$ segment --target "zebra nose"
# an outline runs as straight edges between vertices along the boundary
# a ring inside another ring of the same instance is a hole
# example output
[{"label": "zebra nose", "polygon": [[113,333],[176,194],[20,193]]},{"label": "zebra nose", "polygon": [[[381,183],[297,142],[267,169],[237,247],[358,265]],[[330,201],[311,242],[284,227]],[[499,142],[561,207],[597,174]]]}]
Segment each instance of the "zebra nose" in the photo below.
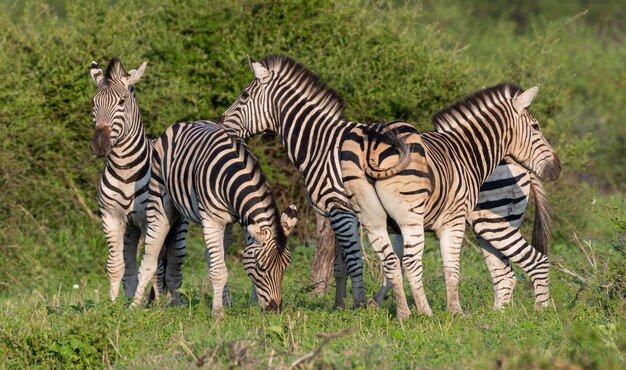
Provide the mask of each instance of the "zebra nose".
[{"label": "zebra nose", "polygon": [[549,165],[545,168],[542,180],[547,181],[554,181],[558,179],[560,175],[561,169],[561,164],[560,160],[556,154],[555,153],[553,159]]},{"label": "zebra nose", "polygon": [[272,299],[269,303],[267,307],[267,310],[276,311],[274,312],[279,312],[281,308],[282,304],[282,301],[281,303],[277,303],[276,301]]},{"label": "zebra nose", "polygon": [[100,157],[106,157],[110,151],[110,129],[106,128],[97,128],[92,139],[92,148],[95,154]]}]

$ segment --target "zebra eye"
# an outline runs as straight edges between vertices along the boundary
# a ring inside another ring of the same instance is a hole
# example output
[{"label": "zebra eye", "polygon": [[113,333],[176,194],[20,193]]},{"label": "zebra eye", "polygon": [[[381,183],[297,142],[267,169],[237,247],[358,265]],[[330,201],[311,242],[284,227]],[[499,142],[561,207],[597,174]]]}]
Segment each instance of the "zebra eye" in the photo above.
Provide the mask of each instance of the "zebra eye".
[{"label": "zebra eye", "polygon": [[535,122],[531,124],[531,126],[534,130],[539,131],[540,131],[540,127],[538,123],[536,122]]},{"label": "zebra eye", "polygon": [[125,98],[121,98],[118,103],[118,105],[122,106],[122,104],[123,106],[125,102]]},{"label": "zebra eye", "polygon": [[249,98],[250,96],[248,92],[244,90],[243,92],[242,90],[241,97],[241,101],[245,103]]}]

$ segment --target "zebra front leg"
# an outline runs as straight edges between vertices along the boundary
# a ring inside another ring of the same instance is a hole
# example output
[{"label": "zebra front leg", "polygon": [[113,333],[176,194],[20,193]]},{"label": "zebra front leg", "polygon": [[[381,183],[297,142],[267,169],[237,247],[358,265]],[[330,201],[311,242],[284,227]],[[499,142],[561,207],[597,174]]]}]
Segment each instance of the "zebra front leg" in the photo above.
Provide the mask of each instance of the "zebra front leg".
[{"label": "zebra front leg", "polygon": [[201,213],[202,221],[203,233],[208,254],[209,274],[213,289],[213,295],[212,312],[214,316],[223,316],[223,307],[222,300],[224,288],[227,281],[228,273],[225,261],[224,244],[224,232],[225,226],[218,223],[212,220],[210,215],[205,212]]},{"label": "zebra front leg", "polygon": [[486,240],[478,235],[475,236],[482,249],[485,261],[491,276],[494,289],[494,303],[493,308],[496,310],[500,309],[507,305],[511,300],[513,291],[516,284],[516,279],[510,263],[510,260],[497,250]]},{"label": "zebra front leg", "polygon": [[124,263],[124,275],[122,279],[122,284],[124,289],[125,297],[128,299],[133,298],[137,285],[138,278],[137,275],[138,272],[137,267],[137,250],[142,231],[136,226],[128,224],[124,236],[124,247],[123,251]]},{"label": "zebra front leg", "polygon": [[446,225],[445,229],[436,230],[439,238],[444,271],[444,276],[446,284],[447,309],[454,313],[462,313],[462,309],[460,303],[458,290],[460,275],[460,260],[461,248],[465,230],[465,222],[461,224],[451,225]]},{"label": "zebra front leg", "polygon": [[109,294],[112,301],[117,299],[125,268],[124,257],[124,237],[126,226],[123,221],[107,213],[103,212],[102,221],[103,230],[108,246],[108,252],[106,269],[108,278],[110,283]]},{"label": "zebra front leg", "polygon": [[[228,249],[232,243],[232,228],[233,224],[227,224],[224,229],[224,237],[223,241],[224,249],[224,256],[226,256]],[[233,303],[233,299],[226,282],[224,286],[222,294],[222,302],[223,306],[230,307]],[[209,272],[211,269],[209,249],[205,249],[205,258]],[[252,285],[251,301],[256,304],[256,291],[253,282]],[[244,235],[246,232],[244,229]]]},{"label": "zebra front leg", "polygon": [[166,256],[167,262],[165,270],[165,286],[171,297],[170,305],[179,305],[181,302],[181,296],[178,290],[179,290],[182,285],[182,267],[185,255],[186,255],[186,235],[189,227],[188,222],[184,219],[180,219],[170,230],[166,239],[166,245],[163,247],[166,248]]},{"label": "zebra front leg", "polygon": [[359,307],[366,304],[366,297],[363,279],[363,259],[361,253],[358,229],[359,223],[355,215],[348,212],[338,211],[334,211],[329,214],[329,220],[335,234],[336,248],[340,248],[342,258],[335,257],[335,277],[337,280],[337,287],[335,299],[335,305],[342,303],[345,296],[346,279],[342,277],[344,269],[343,263],[345,263],[346,269],[352,280],[352,291],[354,307]]}]

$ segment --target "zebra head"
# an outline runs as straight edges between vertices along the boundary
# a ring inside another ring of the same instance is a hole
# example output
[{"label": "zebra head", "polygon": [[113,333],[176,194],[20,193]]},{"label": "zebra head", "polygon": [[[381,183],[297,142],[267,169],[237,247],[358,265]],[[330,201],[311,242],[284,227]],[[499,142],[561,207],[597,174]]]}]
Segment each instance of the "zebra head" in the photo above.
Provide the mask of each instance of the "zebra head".
[{"label": "zebra head", "polygon": [[281,285],[285,269],[291,260],[291,255],[286,242],[288,236],[297,222],[297,210],[295,205],[291,205],[281,214],[280,225],[262,226],[250,220],[246,228],[246,249],[243,256],[244,269],[255,285],[257,291],[258,301],[261,308],[277,311],[282,305],[282,293]]},{"label": "zebra head", "polygon": [[103,73],[96,61],[92,62],[90,66],[90,75],[98,87],[93,97],[93,121],[95,125],[95,131],[92,141],[92,147],[96,155],[106,158],[127,129],[128,120],[139,120],[139,111],[136,105],[133,88],[133,84],[138,81],[143,73],[147,63],[145,62],[137,69],[126,72],[119,58],[115,57],[110,61],[105,73]]},{"label": "zebra head", "polygon": [[547,141],[541,131],[540,126],[536,118],[529,112],[528,108],[539,90],[539,86],[535,86],[525,91],[517,94],[511,99],[513,119],[513,129],[508,151],[509,155],[516,161],[534,173],[543,181],[553,181],[559,178],[561,168],[561,163],[555,151]]},{"label": "zebra head", "polygon": [[245,138],[257,134],[268,131],[276,132],[277,123],[276,110],[269,95],[271,87],[276,85],[275,71],[269,69],[260,63],[248,57],[249,66],[255,75],[255,79],[246,86],[237,99],[225,112],[220,119],[219,123],[228,128],[235,130],[238,136]]}]

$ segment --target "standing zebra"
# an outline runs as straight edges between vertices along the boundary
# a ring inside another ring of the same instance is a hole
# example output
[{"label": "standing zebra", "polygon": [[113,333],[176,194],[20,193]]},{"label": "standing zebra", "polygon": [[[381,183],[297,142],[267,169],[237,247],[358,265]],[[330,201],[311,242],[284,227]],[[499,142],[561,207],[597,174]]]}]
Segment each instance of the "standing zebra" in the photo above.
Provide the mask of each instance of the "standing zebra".
[{"label": "standing zebra", "polygon": [[294,206],[289,207],[279,220],[279,213],[261,170],[258,161],[240,138],[230,134],[220,126],[208,121],[191,122],[172,125],[155,143],[147,211],[148,228],[145,243],[145,252],[139,270],[139,280],[132,306],[141,304],[147,282],[156,270],[160,248],[171,226],[181,219],[190,219],[202,225],[208,254],[210,274],[214,292],[213,313],[218,315],[222,309],[222,296],[227,277],[224,250],[224,231],[227,225],[238,221],[248,233],[243,260],[245,270],[254,283],[259,304],[263,308],[278,310],[281,305],[281,283],[284,271],[291,257],[287,244],[287,237],[297,220]]},{"label": "standing zebra", "polygon": [[[145,61],[138,69],[126,72],[120,60],[115,56],[109,63],[104,74],[95,60],[90,66],[90,74],[97,86],[93,99],[93,119],[95,126],[95,131],[92,141],[92,147],[97,156],[106,157],[106,162],[98,189],[99,208],[102,219],[102,225],[109,249],[106,269],[110,284],[109,293],[111,300],[115,300],[119,293],[120,280],[123,284],[125,295],[128,299],[134,296],[137,283],[137,248],[141,235],[146,231],[146,206],[148,198],[148,187],[151,171],[152,144],[145,136],[140,113],[135,97],[133,86],[141,77],[146,65]],[[182,277],[180,269],[185,252],[185,236],[189,225],[182,220],[175,225],[165,241],[166,246],[163,250],[169,262],[165,271],[165,284],[173,294],[181,285]]]},{"label": "standing zebra", "polygon": [[[299,169],[303,175],[312,206],[319,212],[328,217],[336,237],[336,243],[343,255],[335,260],[335,277],[337,281],[335,306],[342,306],[346,288],[346,268],[352,279],[353,300],[356,307],[366,303],[363,281],[362,262],[359,242],[357,218],[343,185],[340,163],[340,147],[348,134],[367,137],[365,145],[380,151],[391,148],[390,153],[400,152],[401,156],[390,155],[391,161],[390,171],[381,170],[378,166],[368,166],[364,169],[371,178],[383,177],[402,169],[410,162],[418,163],[420,157],[425,167],[424,153],[419,151],[419,141],[406,147],[394,136],[394,132],[377,133],[377,128],[341,119],[343,101],[337,93],[330,89],[316,76],[291,59],[283,56],[269,56],[261,62],[272,67],[268,69],[260,63],[250,63],[257,78],[244,90],[236,103],[224,113],[220,123],[235,130],[240,137],[245,137],[265,131],[279,132],[282,143],[290,159]],[[389,263],[400,263],[391,252]],[[377,232],[386,233],[386,226],[378,226]],[[402,128],[417,133],[413,128],[406,124]],[[417,239],[423,239],[423,232],[416,232]],[[427,189],[429,182],[425,177],[423,187]],[[424,197],[428,194],[416,193],[414,197]],[[419,135],[412,135],[413,139],[419,140]],[[355,155],[363,158],[362,152]],[[398,282],[398,275],[393,278]]]},{"label": "standing zebra", "polygon": [[[435,114],[433,121],[437,131],[422,134],[423,143],[428,153],[428,161],[433,181],[433,192],[428,201],[425,223],[427,228],[435,231],[439,237],[446,283],[448,310],[455,312],[462,312],[458,295],[458,289],[461,246],[464,236],[466,221],[471,224],[478,236],[492,243],[493,248],[500,246],[499,252],[507,258],[519,264],[529,274],[534,286],[537,307],[546,307],[548,302],[548,277],[549,263],[546,255],[528,245],[519,233],[518,227],[509,225],[505,233],[491,223],[490,209],[499,202],[511,202],[506,198],[478,203],[479,190],[503,158],[510,158],[531,171],[544,181],[555,181],[560,173],[560,162],[557,155],[541,133],[538,121],[527,109],[538,92],[537,86],[525,91],[512,84],[501,84],[480,91]],[[415,302],[419,306],[429,306],[424,296],[424,302]],[[514,220],[518,215],[509,215],[504,220]],[[488,186],[482,188],[486,192],[490,191]],[[505,174],[504,178],[511,178],[511,174]],[[505,239],[507,244],[498,245]],[[476,215],[470,217],[472,209]]]},{"label": "standing zebra", "polygon": [[[535,303],[537,307],[544,307],[549,298],[547,270],[549,266],[547,258],[547,245],[550,234],[550,223],[551,213],[547,197],[542,184],[535,175],[514,162],[509,163],[505,160],[501,162],[488,179],[481,186],[476,207],[468,216],[467,222],[473,228],[491,275],[494,288],[494,309],[500,309],[510,302],[516,279],[508,258],[499,251],[511,249],[507,254],[512,256],[525,272],[532,276],[541,273],[542,277],[535,282]],[[536,205],[532,244],[530,245],[525,241],[519,230],[528,204],[530,194],[532,192]],[[379,307],[385,295],[392,286],[390,282],[386,282],[371,300]],[[396,236],[394,243],[394,251],[401,257],[403,253],[404,244],[401,236]]]},{"label": "standing zebra", "polygon": [[[236,103],[231,106],[221,118],[221,122],[228,127],[235,129],[239,135],[245,137],[267,131],[271,131],[279,133],[283,145],[292,161],[302,171],[311,201],[317,210],[328,215],[338,211],[354,223],[340,229],[336,243],[344,247],[346,243],[340,237],[347,235],[358,241],[356,235],[356,219],[347,205],[347,197],[339,159],[342,143],[350,137],[346,134],[358,124],[347,122],[341,117],[343,106],[342,100],[335,92],[328,88],[314,75],[303,67],[287,57],[273,55],[251,65],[256,78],[244,89]],[[334,270],[337,281],[336,304],[341,301],[345,292],[345,279],[338,268]],[[348,261],[351,271],[358,271],[361,278],[362,264],[358,250],[351,254],[345,254],[353,259]],[[494,276],[493,269],[498,267],[498,263],[487,263]],[[279,114],[275,109],[279,106],[287,111]],[[359,247],[357,242],[347,247]],[[289,120],[284,118],[295,117]]]}]

